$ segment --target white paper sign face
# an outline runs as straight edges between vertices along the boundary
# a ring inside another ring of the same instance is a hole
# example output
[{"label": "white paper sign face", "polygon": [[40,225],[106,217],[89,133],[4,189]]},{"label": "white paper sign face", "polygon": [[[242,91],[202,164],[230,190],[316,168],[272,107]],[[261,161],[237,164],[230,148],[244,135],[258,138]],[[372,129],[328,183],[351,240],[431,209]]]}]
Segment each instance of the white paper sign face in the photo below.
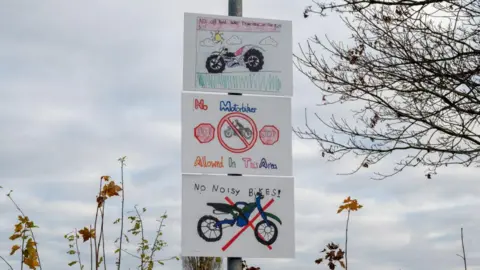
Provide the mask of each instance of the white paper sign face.
[{"label": "white paper sign face", "polygon": [[183,92],[182,97],[182,173],[191,173],[235,174],[292,176],[292,137],[291,114],[291,98],[278,97],[248,96],[240,96],[220,94],[211,94],[189,93]]},{"label": "white paper sign face", "polygon": [[258,19],[252,18],[185,13],[184,22],[184,62],[183,85],[184,90],[189,91],[220,92],[230,92],[286,96],[292,96],[293,90],[292,37],[292,21]]},{"label": "white paper sign face", "polygon": [[294,217],[294,182],[292,177],[279,178],[271,177],[245,177],[210,175],[182,175],[182,256],[231,257],[266,258],[293,258],[295,254]]}]

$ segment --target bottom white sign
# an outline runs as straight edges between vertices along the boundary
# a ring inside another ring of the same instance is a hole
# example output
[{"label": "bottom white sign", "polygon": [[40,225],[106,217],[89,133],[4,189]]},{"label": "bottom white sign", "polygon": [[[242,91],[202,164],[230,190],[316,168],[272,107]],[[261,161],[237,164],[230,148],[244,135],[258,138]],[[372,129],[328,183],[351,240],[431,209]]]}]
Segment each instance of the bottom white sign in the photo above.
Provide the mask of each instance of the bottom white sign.
[{"label": "bottom white sign", "polygon": [[230,176],[210,175],[183,175],[182,184],[182,256],[225,257],[272,258],[295,258],[294,213],[294,177],[281,178],[277,177]]}]

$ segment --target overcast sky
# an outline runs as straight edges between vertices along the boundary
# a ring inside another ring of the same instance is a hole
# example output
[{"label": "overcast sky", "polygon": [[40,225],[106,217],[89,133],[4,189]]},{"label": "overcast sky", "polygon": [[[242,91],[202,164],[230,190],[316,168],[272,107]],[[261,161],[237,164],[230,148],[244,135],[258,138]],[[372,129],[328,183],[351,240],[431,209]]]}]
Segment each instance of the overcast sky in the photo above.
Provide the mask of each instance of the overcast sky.
[{"label": "overcast sky", "polygon": [[[92,223],[95,209],[95,194],[99,177],[106,174],[119,179],[118,157],[128,155],[125,177],[127,210],[132,210],[135,204],[148,208],[146,225],[149,236],[156,228],[155,218],[168,211],[164,237],[169,245],[160,255],[166,257],[180,254],[180,181],[180,97],[182,81],[183,12],[192,12],[226,15],[228,0],[128,1],[124,0],[86,1],[42,1],[0,0],[0,185],[4,187],[2,193],[12,189],[14,197],[23,209],[41,228],[36,231],[44,270],[68,270],[67,242],[63,238],[63,234]],[[335,175],[355,168],[352,159],[333,164],[323,161],[315,144],[294,138],[293,144],[296,208],[296,258],[271,260],[247,259],[250,264],[266,269],[327,269],[313,264],[324,244],[332,241],[343,242],[345,214],[336,214],[337,207],[348,194],[360,201],[364,208],[353,214],[349,234],[349,264],[351,269],[388,270],[463,269],[462,262],[456,254],[461,252],[460,227],[465,227],[465,242],[470,269],[480,269],[479,186],[476,169],[450,167],[428,181],[421,170],[409,170],[398,176],[382,181],[369,180],[372,171],[368,169],[352,176]],[[310,36],[316,34],[338,40],[348,38],[338,18],[303,20],[302,11],[310,0],[244,0],[244,16],[293,20],[294,50]],[[325,117],[340,110],[317,108],[322,95],[294,69],[293,125],[302,127],[305,107]],[[0,198],[0,255],[5,257],[19,270],[17,260],[7,255],[12,244],[9,240],[18,213],[3,194]],[[107,219],[111,222],[119,216],[119,207],[107,208]],[[164,269],[180,269],[180,262],[166,262]],[[384,171],[389,169],[389,162],[371,168]],[[114,263],[113,248],[110,243],[108,263]],[[112,242],[116,237],[116,228],[107,235]],[[317,122],[311,122],[318,130],[328,132]],[[132,260],[128,259],[124,265],[132,267]],[[1,261],[0,269],[8,269]],[[88,245],[82,245],[86,254]]]}]

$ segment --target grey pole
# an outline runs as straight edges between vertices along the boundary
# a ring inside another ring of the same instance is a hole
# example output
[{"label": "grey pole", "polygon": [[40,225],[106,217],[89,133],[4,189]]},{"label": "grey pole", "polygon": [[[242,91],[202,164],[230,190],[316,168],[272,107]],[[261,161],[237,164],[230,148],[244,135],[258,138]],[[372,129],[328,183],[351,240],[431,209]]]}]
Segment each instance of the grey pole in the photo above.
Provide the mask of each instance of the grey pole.
[{"label": "grey pole", "polygon": [[227,261],[227,269],[230,270],[242,270],[242,258],[234,257],[229,257]]},{"label": "grey pole", "polygon": [[228,15],[231,16],[235,16],[242,17],[242,0],[229,0]]},{"label": "grey pole", "polygon": [[[231,16],[235,16],[242,17],[242,0],[229,0],[228,9],[228,15]],[[242,270],[242,258],[240,257],[231,257],[227,258],[227,270]],[[230,93],[228,94],[231,95],[240,95],[242,94]],[[234,174],[230,174],[230,176],[242,176],[238,174],[232,175]]]}]

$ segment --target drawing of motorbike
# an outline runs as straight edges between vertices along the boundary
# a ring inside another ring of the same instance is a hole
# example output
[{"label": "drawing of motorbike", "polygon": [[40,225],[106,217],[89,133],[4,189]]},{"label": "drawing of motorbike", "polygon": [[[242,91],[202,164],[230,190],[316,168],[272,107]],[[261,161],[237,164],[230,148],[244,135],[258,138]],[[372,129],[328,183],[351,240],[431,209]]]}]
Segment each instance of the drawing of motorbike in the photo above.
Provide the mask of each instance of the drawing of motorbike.
[{"label": "drawing of motorbike", "polygon": [[[260,202],[264,197],[260,192],[256,192],[255,202],[250,203],[242,202],[237,202],[233,205],[225,203],[207,203],[207,205],[214,208],[213,214],[220,215],[231,215],[233,218],[220,221],[216,216],[206,215],[200,218],[197,225],[197,232],[201,238],[208,242],[214,242],[218,241],[222,238],[224,226],[222,225],[230,225],[232,228],[235,224],[239,227],[243,227],[248,226],[250,216],[255,209],[258,209],[262,219],[255,227],[254,231],[257,241],[264,245],[272,245],[277,240],[278,234],[278,228],[272,221],[272,219],[276,221],[281,225],[282,223],[279,217],[271,213],[264,211],[260,203]],[[238,206],[244,206],[241,208]]]},{"label": "drawing of motorbike", "polygon": [[221,47],[220,51],[215,51],[207,58],[206,63],[206,68],[209,73],[220,73],[224,71],[226,66],[230,68],[237,66],[244,66],[252,72],[256,72],[260,71],[263,67],[264,63],[264,57],[261,51],[265,51],[264,49],[258,46],[252,45],[244,45],[234,52],[230,52],[227,47]]},{"label": "drawing of motorbike", "polygon": [[[238,120],[234,120],[233,122],[238,131],[239,131],[241,136],[247,139],[250,139],[252,136],[252,131],[249,127],[245,128]],[[228,126],[224,131],[224,135],[228,138],[230,138],[233,136],[238,136],[231,126]]]}]

